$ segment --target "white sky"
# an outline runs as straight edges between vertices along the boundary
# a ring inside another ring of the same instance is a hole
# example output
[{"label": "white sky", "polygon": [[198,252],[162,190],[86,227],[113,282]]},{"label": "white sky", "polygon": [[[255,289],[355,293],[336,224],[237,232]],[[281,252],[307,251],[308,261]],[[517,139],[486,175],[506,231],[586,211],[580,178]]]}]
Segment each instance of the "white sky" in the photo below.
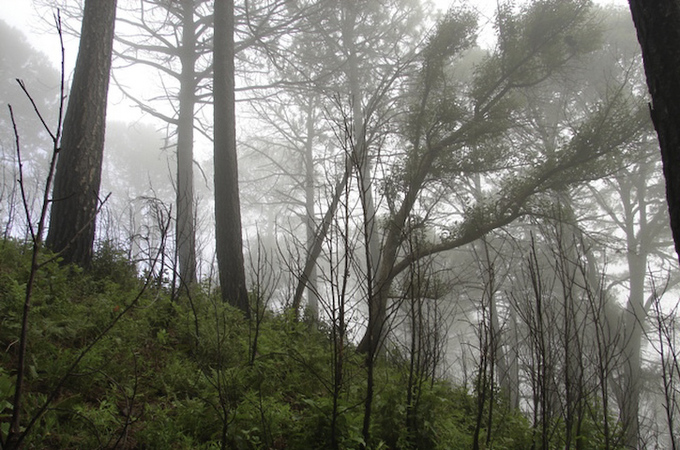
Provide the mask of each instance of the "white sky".
[{"label": "white sky", "polygon": [[[58,67],[60,54],[59,43],[53,25],[54,21],[53,12],[43,7],[35,6],[42,1],[26,0],[0,0],[0,19],[21,30],[25,33],[30,43],[36,48],[42,51],[52,60],[54,65]],[[468,4],[477,8],[480,13],[480,24],[485,24],[485,18],[491,18],[498,0],[468,0]],[[71,73],[77,54],[77,40],[72,37],[65,36],[66,51],[65,60],[67,75]],[[109,110],[109,118],[122,120],[130,118],[130,107],[121,105],[112,97],[113,104]],[[624,7],[628,4],[627,0],[595,0],[595,3],[603,5],[616,5]],[[453,4],[460,2],[462,0],[432,0],[440,9],[445,10]],[[121,107],[115,107],[117,102]],[[80,25],[73,25],[76,29]]]},{"label": "white sky", "polygon": [[[24,31],[28,36],[30,42],[36,47],[50,49],[50,41],[55,40],[54,36],[44,31],[53,21],[52,12],[47,11],[43,8],[37,8],[34,0],[0,0],[0,19]],[[478,8],[480,12],[488,14],[492,13],[497,3],[497,0],[469,0],[468,3]],[[627,0],[595,0],[595,4],[609,4],[623,6],[627,6]],[[446,9],[452,4],[457,2],[457,0],[431,0],[436,4],[438,8]]]}]

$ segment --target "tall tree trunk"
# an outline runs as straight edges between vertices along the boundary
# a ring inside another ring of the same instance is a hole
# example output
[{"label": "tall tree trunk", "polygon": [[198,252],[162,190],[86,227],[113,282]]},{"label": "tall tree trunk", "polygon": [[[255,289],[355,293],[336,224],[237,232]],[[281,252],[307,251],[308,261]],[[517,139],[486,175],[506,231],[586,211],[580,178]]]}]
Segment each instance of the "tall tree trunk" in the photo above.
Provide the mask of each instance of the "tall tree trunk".
[{"label": "tall tree trunk", "polygon": [[97,211],[100,205],[99,194],[104,143],[107,100],[110,72],[117,0],[86,0],[84,7],[80,44],[66,115],[60,153],[55,175],[50,222],[46,245],[55,252],[60,252],[64,263],[75,263],[85,267],[91,262],[95,232],[95,222]]},{"label": "tall tree trunk", "polygon": [[222,299],[243,311],[248,318],[250,314],[246,286],[242,241],[235,126],[234,53],[234,0],[214,0],[214,49],[213,66],[214,78],[213,82],[214,96],[214,167],[216,242],[216,248]]},{"label": "tall tree trunk", "polygon": [[624,373],[622,395],[620,408],[624,434],[624,441],[626,448],[633,449],[638,448],[639,430],[639,420],[638,415],[641,390],[641,348],[643,325],[645,321],[644,302],[644,281],[646,270],[646,255],[633,254],[633,250],[628,250],[628,263],[630,274],[630,292],[625,314],[623,354],[624,355],[623,368]]},{"label": "tall tree trunk", "polygon": [[[627,448],[638,448],[639,434],[639,406],[640,402],[642,377],[641,360],[642,338],[646,320],[645,299],[645,282],[650,244],[648,237],[649,231],[646,191],[646,172],[643,168],[641,173],[635,184],[636,197],[632,197],[630,190],[622,189],[621,193],[624,204],[626,223],[625,229],[627,241],[627,259],[629,274],[629,295],[626,311],[623,341],[624,371],[622,403],[620,407],[624,429],[624,442]],[[636,212],[639,218],[638,224],[634,223]]]},{"label": "tall tree trunk", "polygon": [[185,286],[196,281],[196,254],[193,176],[194,114],[196,82],[195,65],[197,57],[196,26],[194,18],[194,2],[190,0],[182,0],[182,46],[179,51],[181,64],[178,123],[177,130],[177,191],[176,249],[178,257],[180,281],[181,285]]},{"label": "tall tree trunk", "polygon": [[678,83],[680,76],[680,3],[676,0],[628,0],[641,47],[648,87],[651,95],[651,117],[658,135],[666,184],[666,193],[670,216],[671,229],[675,243],[676,252],[680,255],[680,87]]}]

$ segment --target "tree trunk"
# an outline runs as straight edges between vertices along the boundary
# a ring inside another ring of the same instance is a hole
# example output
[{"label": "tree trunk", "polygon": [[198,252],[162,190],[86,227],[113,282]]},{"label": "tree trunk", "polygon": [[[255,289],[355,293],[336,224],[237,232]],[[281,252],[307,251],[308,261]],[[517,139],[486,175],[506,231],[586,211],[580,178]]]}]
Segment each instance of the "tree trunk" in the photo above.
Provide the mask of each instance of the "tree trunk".
[{"label": "tree trunk", "polygon": [[222,299],[243,311],[249,318],[249,305],[247,295],[242,242],[235,127],[234,55],[234,7],[233,0],[214,0],[214,48],[213,67],[214,75],[213,85],[214,93],[214,167],[216,242],[216,248]]},{"label": "tree trunk", "polygon": [[680,255],[680,86],[676,83],[680,78],[680,3],[676,0],[628,0],[641,47],[648,87],[651,95],[651,117],[658,135],[666,184],[666,192],[672,233],[675,243],[676,252]]},{"label": "tree trunk", "polygon": [[368,257],[371,273],[376,274],[378,267],[380,245],[378,233],[375,224],[376,211],[373,193],[371,162],[367,146],[366,129],[366,115],[362,103],[362,96],[359,69],[359,63],[356,46],[355,30],[357,19],[357,7],[352,0],[345,0],[343,4],[344,20],[342,32],[343,45],[347,53],[346,68],[345,73],[347,77],[350,97],[352,115],[351,120],[352,127],[350,135],[351,139],[351,154],[353,158],[353,162],[356,167],[359,180],[360,197],[364,206],[368,242],[364,244],[369,253]]},{"label": "tree trunk", "polygon": [[338,207],[339,202],[344,190],[352,170],[351,158],[349,156],[345,158],[345,169],[340,180],[336,183],[331,201],[323,217],[314,234],[313,239],[308,239],[307,257],[302,272],[299,276],[291,307],[297,316],[299,312],[303,294],[309,282],[314,276],[316,268],[317,260],[321,253],[323,244]]},{"label": "tree trunk", "polygon": [[[304,154],[305,179],[304,183],[305,191],[305,198],[306,216],[305,220],[306,228],[306,240],[307,260],[312,253],[314,246],[316,230],[315,193],[315,184],[313,144],[315,133],[315,109],[317,98],[315,95],[307,105],[308,107],[306,121],[306,132]],[[307,316],[314,324],[319,320],[317,277],[316,263],[311,268],[307,282]]]},{"label": "tree trunk", "polygon": [[176,250],[178,255],[180,283],[185,286],[196,281],[196,252],[194,206],[193,173],[194,115],[196,81],[195,64],[197,56],[196,27],[193,2],[189,0],[182,0],[182,46],[179,51],[181,64],[178,123],[177,130],[177,191]]},{"label": "tree trunk", "polygon": [[376,349],[380,347],[382,339],[386,330],[384,328],[387,321],[387,308],[392,281],[398,272],[395,268],[399,248],[403,241],[404,228],[407,220],[414,206],[425,178],[435,159],[436,152],[427,152],[416,172],[409,181],[408,188],[401,206],[399,210],[389,222],[383,244],[378,267],[373,284],[373,291],[370,302],[367,329],[357,348],[360,353],[369,353],[370,348]]},{"label": "tree trunk", "polygon": [[85,0],[80,45],[66,114],[59,158],[55,174],[50,223],[46,244],[50,249],[61,254],[64,263],[75,263],[85,267],[91,262],[95,232],[95,219],[100,203],[99,194],[104,143],[107,101],[117,0]]},{"label": "tree trunk", "polygon": [[639,427],[639,420],[638,415],[641,390],[641,349],[643,326],[645,321],[644,302],[644,280],[646,272],[646,255],[634,254],[634,250],[628,249],[628,263],[630,274],[630,292],[625,315],[623,355],[624,356],[623,369],[624,374],[622,390],[623,394],[620,405],[624,436],[624,443],[627,449],[638,449]]}]

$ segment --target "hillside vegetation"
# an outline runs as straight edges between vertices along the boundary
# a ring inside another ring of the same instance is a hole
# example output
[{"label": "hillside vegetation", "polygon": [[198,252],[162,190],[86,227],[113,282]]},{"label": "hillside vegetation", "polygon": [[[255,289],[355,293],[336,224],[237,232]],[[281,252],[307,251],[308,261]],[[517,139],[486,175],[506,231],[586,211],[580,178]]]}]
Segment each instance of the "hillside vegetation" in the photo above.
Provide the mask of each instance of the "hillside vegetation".
[{"label": "hillside vegetation", "polygon": [[[30,315],[27,386],[24,417],[36,419],[25,441],[26,448],[120,448],[197,449],[202,448],[265,449],[361,448],[366,378],[362,357],[350,346],[345,349],[340,383],[333,378],[334,345],[329,332],[269,311],[258,320],[245,321],[239,312],[219,300],[219,295],[204,287],[173,302],[165,290],[152,285],[137,275],[134,265],[112,247],[103,245],[88,272],[51,261],[42,266],[37,278]],[[477,414],[474,392],[467,386],[454,386],[441,379],[421,379],[417,405],[407,405],[408,365],[394,350],[379,358],[376,371],[374,409],[369,448],[471,449]],[[0,346],[0,402],[3,436],[8,432],[15,366],[13,346],[17,344],[30,260],[30,247],[7,239],[0,244]],[[518,413],[496,403],[494,429],[483,429],[481,441],[494,442],[493,448],[521,449],[531,447],[530,424]]]}]

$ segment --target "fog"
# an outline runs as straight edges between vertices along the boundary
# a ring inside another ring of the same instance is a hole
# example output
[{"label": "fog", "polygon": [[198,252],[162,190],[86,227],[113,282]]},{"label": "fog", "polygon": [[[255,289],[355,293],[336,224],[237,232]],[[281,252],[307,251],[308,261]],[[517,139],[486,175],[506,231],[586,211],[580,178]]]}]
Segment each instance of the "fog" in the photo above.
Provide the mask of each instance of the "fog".
[{"label": "fog", "polygon": [[[119,0],[108,95],[106,133],[91,258],[113,248],[174,302],[190,304],[199,330],[193,295],[222,299],[257,329],[271,317],[306,323],[328,338],[334,355],[332,424],[338,416],[337,400],[351,389],[342,382],[343,363],[365,375],[362,436],[369,441],[374,364],[386,361],[404,369],[407,427],[416,426],[411,413],[425,384],[444,379],[479,402],[474,442],[479,445],[483,425],[491,435],[493,405],[516,412],[533,432],[534,445],[572,447],[585,420],[608,449],[671,441],[673,421],[665,425],[661,403],[677,412],[663,383],[678,381],[676,371],[658,381],[667,361],[658,349],[679,344],[656,330],[669,321],[675,327],[678,269],[669,228],[658,143],[648,115],[648,96],[638,43],[626,1],[562,1],[423,3],[413,0],[236,3],[234,41],[234,96],[235,124],[214,121],[220,110],[217,70],[212,2],[168,4]],[[60,46],[54,25],[55,11],[46,0],[0,8],[3,37],[0,136],[3,163],[0,217],[4,240],[33,241],[52,149],[50,138],[14,79],[22,79],[49,127],[56,127],[59,104]],[[61,1],[63,8],[66,92],[72,83],[79,46],[79,2]],[[234,180],[236,206],[224,207],[220,184]],[[226,295],[238,263],[246,281]],[[343,358],[346,350],[368,358],[363,363]],[[228,153],[238,165],[225,166],[219,157]],[[389,444],[396,448],[419,448],[409,433],[410,444]],[[18,135],[6,110],[12,104]],[[235,243],[224,257],[224,240]],[[256,360],[257,336],[249,359]],[[341,449],[333,430],[331,446]],[[182,39],[190,28],[193,40]]]}]

